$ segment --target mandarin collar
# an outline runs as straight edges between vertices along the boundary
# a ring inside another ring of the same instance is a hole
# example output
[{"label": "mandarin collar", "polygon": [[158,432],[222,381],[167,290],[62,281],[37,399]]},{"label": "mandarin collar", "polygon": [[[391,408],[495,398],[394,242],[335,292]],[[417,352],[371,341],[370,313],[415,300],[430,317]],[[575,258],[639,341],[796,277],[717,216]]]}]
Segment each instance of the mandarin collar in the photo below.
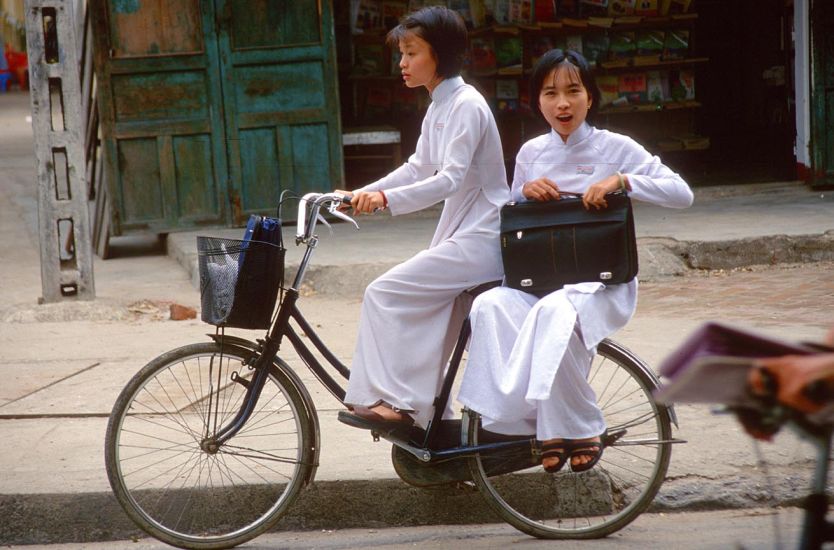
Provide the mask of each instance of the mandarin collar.
[{"label": "mandarin collar", "polygon": [[457,76],[445,79],[439,84],[435,88],[431,95],[432,102],[439,103],[441,102],[446,98],[450,96],[454,90],[466,84],[461,76]]},{"label": "mandarin collar", "polygon": [[563,141],[561,136],[553,129],[551,131],[551,135],[554,141],[563,146],[569,147],[582,141],[590,135],[592,131],[592,127],[585,120],[582,125],[569,135],[566,142]]}]

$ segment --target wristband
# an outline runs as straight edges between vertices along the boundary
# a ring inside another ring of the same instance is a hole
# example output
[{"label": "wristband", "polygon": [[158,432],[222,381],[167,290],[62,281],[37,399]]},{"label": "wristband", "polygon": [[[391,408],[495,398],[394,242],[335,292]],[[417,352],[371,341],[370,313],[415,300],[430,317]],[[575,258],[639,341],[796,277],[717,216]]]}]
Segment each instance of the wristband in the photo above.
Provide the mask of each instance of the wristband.
[{"label": "wristband", "polygon": [[388,207],[388,201],[386,196],[384,192],[380,190],[379,193],[381,194],[383,201],[383,206],[382,208],[384,209]]}]

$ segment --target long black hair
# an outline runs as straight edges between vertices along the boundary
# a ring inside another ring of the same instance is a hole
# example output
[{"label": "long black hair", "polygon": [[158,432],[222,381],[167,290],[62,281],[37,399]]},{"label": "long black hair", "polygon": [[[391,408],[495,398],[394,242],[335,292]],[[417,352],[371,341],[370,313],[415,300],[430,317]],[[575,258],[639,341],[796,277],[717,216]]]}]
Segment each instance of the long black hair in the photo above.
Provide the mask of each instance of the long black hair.
[{"label": "long black hair", "polygon": [[408,33],[412,33],[424,40],[431,46],[437,65],[437,74],[444,78],[454,77],[460,74],[463,64],[467,48],[468,34],[464,21],[456,11],[442,6],[429,6],[412,13],[403,18],[399,25],[387,33],[386,42],[395,49]]},{"label": "long black hair", "polygon": [[576,75],[590,95],[592,101],[589,116],[594,114],[599,105],[601,95],[588,62],[580,53],[572,50],[552,49],[545,53],[534,66],[530,81],[530,97],[531,109],[536,113],[543,116],[540,109],[539,97],[546,78],[554,70],[563,66],[568,67],[572,74]]}]

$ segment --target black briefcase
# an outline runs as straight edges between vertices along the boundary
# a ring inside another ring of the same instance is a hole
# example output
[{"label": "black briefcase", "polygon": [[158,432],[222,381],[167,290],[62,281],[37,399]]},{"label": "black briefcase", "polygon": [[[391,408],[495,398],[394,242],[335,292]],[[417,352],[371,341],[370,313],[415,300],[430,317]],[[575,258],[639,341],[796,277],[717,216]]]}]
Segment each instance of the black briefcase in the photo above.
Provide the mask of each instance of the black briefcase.
[{"label": "black briefcase", "polygon": [[542,296],[569,284],[584,282],[601,282],[607,284],[617,284],[631,281],[639,270],[632,207],[629,197],[623,191],[606,195],[607,208],[585,210],[580,195],[569,196],[563,193],[560,201],[509,203],[501,209],[501,248],[507,286]]}]

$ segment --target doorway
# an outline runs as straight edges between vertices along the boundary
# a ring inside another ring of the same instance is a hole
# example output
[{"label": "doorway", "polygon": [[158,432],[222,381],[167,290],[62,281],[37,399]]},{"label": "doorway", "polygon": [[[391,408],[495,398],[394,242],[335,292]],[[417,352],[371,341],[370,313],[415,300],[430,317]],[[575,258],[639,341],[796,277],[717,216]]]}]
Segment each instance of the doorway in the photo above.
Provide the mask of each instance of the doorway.
[{"label": "doorway", "polygon": [[284,189],[298,193],[331,188],[342,183],[341,137],[330,2],[323,0],[181,0],[93,0],[95,59],[105,167],[111,198],[111,227],[114,235],[136,232],[163,233],[206,226],[234,226],[243,224],[251,213],[273,213]]}]

